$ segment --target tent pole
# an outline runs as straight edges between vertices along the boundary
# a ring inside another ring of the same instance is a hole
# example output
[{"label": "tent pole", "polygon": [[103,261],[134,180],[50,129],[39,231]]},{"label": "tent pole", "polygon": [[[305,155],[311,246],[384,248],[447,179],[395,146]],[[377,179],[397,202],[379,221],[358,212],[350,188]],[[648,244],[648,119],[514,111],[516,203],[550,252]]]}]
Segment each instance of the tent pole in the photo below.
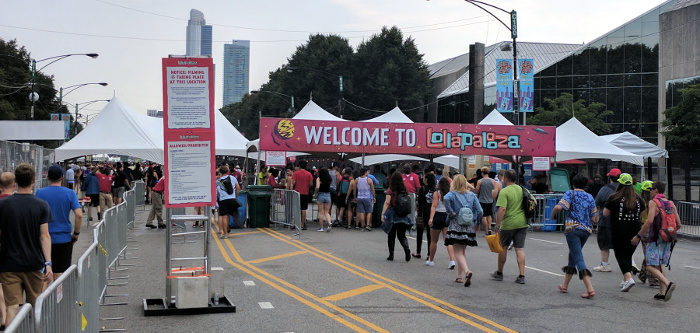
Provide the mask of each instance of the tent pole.
[{"label": "tent pole", "polygon": [[257,166],[256,170],[254,184],[259,185],[259,174],[261,170],[261,163],[260,165],[261,157],[261,151],[262,150],[258,149]]},{"label": "tent pole", "polygon": [[362,167],[365,167],[365,153],[363,150],[362,155]]}]

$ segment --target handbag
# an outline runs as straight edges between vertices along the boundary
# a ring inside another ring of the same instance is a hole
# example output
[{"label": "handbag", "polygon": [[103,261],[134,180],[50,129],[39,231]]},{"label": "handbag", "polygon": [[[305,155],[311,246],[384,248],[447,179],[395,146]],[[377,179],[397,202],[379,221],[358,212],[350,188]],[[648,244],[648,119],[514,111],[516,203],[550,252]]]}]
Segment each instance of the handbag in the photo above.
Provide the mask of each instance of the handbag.
[{"label": "handbag", "polygon": [[499,253],[503,252],[503,248],[500,242],[500,240],[499,233],[493,233],[495,234],[487,235],[485,237],[490,250],[495,253]]},{"label": "handbag", "polygon": [[567,217],[565,221],[565,233],[568,233],[574,230],[578,224],[572,217],[571,219],[571,212],[573,208],[576,194],[575,196],[576,191],[572,189],[572,196],[571,203],[569,206],[569,211],[567,215]]}]

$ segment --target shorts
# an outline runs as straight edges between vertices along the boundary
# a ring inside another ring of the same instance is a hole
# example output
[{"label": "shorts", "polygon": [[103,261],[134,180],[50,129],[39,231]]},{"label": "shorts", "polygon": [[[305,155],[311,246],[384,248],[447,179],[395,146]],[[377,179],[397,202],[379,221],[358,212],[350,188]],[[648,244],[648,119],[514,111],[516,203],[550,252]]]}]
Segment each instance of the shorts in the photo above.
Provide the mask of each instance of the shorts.
[{"label": "shorts", "polygon": [[671,249],[671,243],[660,240],[657,242],[650,242],[646,243],[646,247],[645,256],[647,266],[655,266],[668,265],[670,257]]},{"label": "shorts", "polygon": [[54,273],[62,273],[66,271],[71,264],[73,245],[72,241],[66,243],[54,244],[53,242],[51,245],[52,269]]},{"label": "shorts", "polygon": [[0,281],[5,298],[6,306],[18,305],[24,303],[23,290],[26,295],[26,302],[34,305],[37,298],[42,292],[43,288],[43,274],[39,271],[32,271],[28,272],[0,272]]},{"label": "shorts", "polygon": [[125,191],[125,187],[117,187],[112,189],[112,193],[115,199],[120,198],[118,199],[122,199]]},{"label": "shorts", "polygon": [[357,213],[372,213],[373,209],[373,204],[372,199],[368,198],[358,198],[357,201]]},{"label": "shorts", "polygon": [[346,194],[340,194],[336,196],[336,200],[335,202],[337,207],[340,208],[346,208],[347,206],[346,198]]},{"label": "shorts", "polygon": [[433,218],[433,223],[431,227],[429,228],[436,230],[441,230],[444,228],[448,227],[447,222],[447,213],[445,212],[435,212]]},{"label": "shorts", "polygon": [[333,204],[337,202],[337,193],[335,189],[330,189],[330,193],[331,203]]},{"label": "shorts", "polygon": [[317,197],[317,203],[331,203],[331,198],[330,193],[326,192],[327,193],[319,193]]},{"label": "shorts", "polygon": [[597,241],[600,251],[613,249],[612,236],[611,228],[602,226],[599,223],[597,231]]},{"label": "shorts", "polygon": [[99,205],[99,194],[89,194],[91,195],[87,195],[91,200],[90,205],[93,207],[98,207]]},{"label": "shorts", "polygon": [[528,227],[523,227],[525,228],[521,228],[509,230],[500,230],[499,236],[501,245],[505,248],[509,246],[512,240],[514,248],[519,249],[524,248],[525,240],[527,235],[527,231]]},{"label": "shorts", "polygon": [[484,217],[493,215],[493,203],[484,203],[480,202],[480,204],[482,208]]},{"label": "shorts", "polygon": [[238,214],[238,210],[239,206],[236,198],[232,199],[230,199],[222,200],[218,202],[219,206],[219,216],[225,216]]},{"label": "shorts", "polygon": [[300,194],[300,208],[303,212],[304,211],[308,209],[309,198],[309,195],[307,194]]}]

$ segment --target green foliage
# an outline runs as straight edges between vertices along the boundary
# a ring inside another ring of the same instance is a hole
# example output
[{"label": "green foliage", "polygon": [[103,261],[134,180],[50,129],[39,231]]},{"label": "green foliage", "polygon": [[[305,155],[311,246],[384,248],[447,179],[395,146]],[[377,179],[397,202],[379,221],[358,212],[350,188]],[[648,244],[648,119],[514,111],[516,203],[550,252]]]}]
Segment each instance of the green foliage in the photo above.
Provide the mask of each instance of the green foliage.
[{"label": "green foliage", "polygon": [[582,99],[574,102],[572,94],[564,93],[555,99],[545,98],[543,106],[535,109],[535,115],[527,118],[527,125],[556,126],[561,125],[575,116],[580,122],[597,135],[609,134],[611,130],[611,125],[606,122],[605,118],[613,115],[613,112],[605,109],[605,104],[601,103],[591,103],[587,107]]},{"label": "green foliage", "polygon": [[700,84],[695,84],[679,90],[681,94],[681,101],[676,105],[664,111],[665,118],[661,124],[665,129],[662,133],[666,138],[667,146],[671,148],[686,149],[700,147]]}]

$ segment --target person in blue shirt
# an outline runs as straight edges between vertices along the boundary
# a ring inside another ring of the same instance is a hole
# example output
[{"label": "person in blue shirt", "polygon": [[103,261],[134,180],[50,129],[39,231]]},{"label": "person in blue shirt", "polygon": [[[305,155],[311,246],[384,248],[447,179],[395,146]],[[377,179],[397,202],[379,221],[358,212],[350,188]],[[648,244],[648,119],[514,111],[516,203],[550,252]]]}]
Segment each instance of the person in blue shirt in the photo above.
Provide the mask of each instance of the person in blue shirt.
[{"label": "person in blue shirt", "polygon": [[[63,168],[55,164],[49,167],[48,174],[49,186],[36,191],[36,196],[48,202],[52,217],[49,221],[49,232],[51,239],[51,254],[53,265],[54,279],[58,278],[71,264],[73,243],[77,241],[79,236],[82,223],[82,210],[78,200],[77,196],[73,190],[62,186],[64,174],[63,173]],[[75,225],[73,226],[70,220],[70,212],[73,211],[75,216]]]},{"label": "person in blue shirt", "polygon": [[101,213],[99,205],[99,181],[95,174],[97,167],[93,167],[85,171],[85,177],[83,182],[81,186],[81,191],[85,192],[85,196],[89,197],[91,201],[88,207],[88,217],[87,222],[92,221],[92,208],[95,207],[97,211],[97,217],[98,221],[101,220]]}]

